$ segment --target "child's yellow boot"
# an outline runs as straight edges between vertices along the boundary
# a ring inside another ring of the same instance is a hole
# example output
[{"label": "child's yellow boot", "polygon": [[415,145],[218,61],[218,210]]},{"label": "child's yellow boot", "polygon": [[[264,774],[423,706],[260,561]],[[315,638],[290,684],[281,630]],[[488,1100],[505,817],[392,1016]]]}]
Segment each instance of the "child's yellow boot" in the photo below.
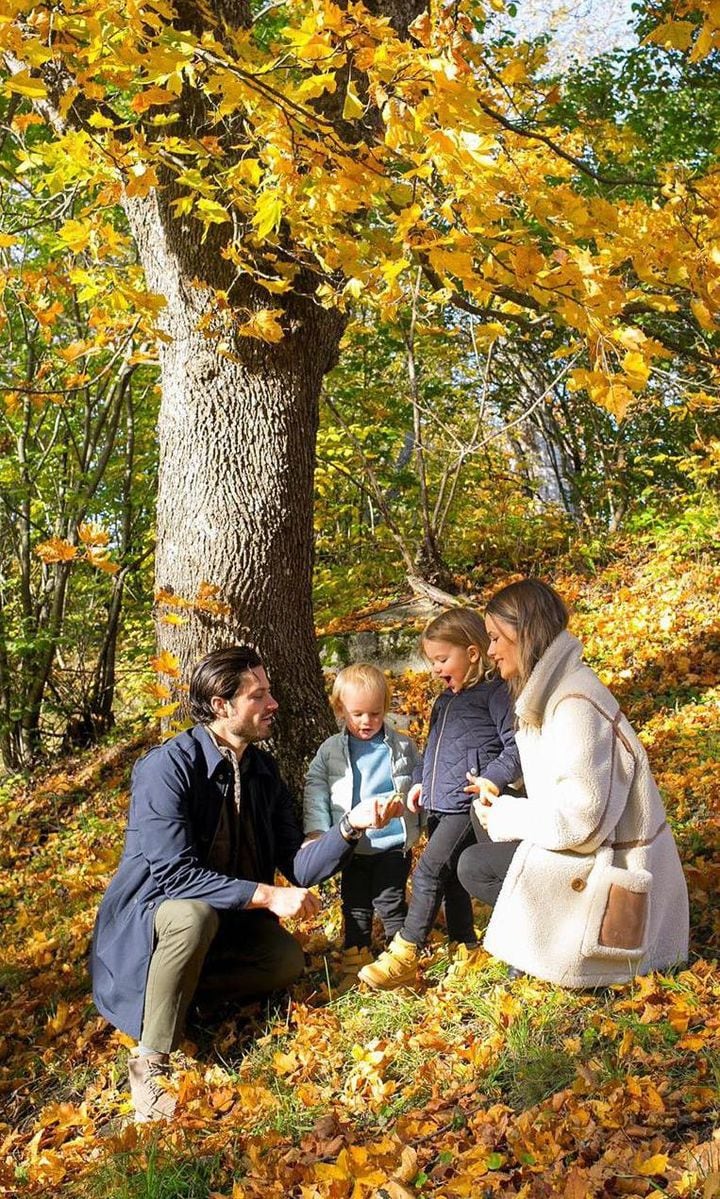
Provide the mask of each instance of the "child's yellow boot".
[{"label": "child's yellow boot", "polygon": [[335,990],[336,995],[344,994],[357,984],[359,971],[364,966],[372,962],[372,952],[369,947],[362,947],[354,946],[343,950],[339,964],[337,984]]},{"label": "child's yellow boot", "polygon": [[373,962],[363,967],[358,974],[359,979],[374,989],[390,990],[402,987],[414,987],[417,983],[417,968],[419,956],[419,947],[405,939],[397,932],[385,951]]}]

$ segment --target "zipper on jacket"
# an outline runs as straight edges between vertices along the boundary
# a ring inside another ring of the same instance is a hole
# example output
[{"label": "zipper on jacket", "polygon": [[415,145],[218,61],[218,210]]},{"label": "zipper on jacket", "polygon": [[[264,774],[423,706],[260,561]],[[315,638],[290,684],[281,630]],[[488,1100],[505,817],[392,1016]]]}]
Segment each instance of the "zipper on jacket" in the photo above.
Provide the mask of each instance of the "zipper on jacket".
[{"label": "zipper on jacket", "polygon": [[436,771],[440,745],[450,707],[456,696],[453,695],[446,706],[437,740],[433,764],[433,770],[431,783],[429,812],[433,812],[433,802],[435,791]]}]

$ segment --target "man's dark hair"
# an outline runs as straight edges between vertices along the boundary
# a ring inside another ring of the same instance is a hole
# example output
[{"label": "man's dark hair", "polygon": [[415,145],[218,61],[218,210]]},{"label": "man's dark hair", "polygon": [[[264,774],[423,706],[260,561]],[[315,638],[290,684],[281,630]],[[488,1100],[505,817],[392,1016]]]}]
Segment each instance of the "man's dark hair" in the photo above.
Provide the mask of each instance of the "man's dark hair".
[{"label": "man's dark hair", "polygon": [[251,647],[244,645],[236,645],[211,652],[198,662],[192,672],[189,689],[189,709],[192,720],[196,723],[207,724],[213,721],[216,717],[211,705],[212,696],[216,696],[230,700],[242,686],[242,676],[253,669],[262,666],[262,662],[257,652]]}]

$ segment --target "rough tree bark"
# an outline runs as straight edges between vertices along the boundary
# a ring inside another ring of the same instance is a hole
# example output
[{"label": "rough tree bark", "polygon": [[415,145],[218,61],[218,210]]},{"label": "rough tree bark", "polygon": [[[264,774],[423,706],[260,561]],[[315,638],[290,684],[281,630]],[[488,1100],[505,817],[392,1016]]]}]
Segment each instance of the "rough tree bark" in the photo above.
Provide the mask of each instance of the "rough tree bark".
[{"label": "rough tree bark", "polygon": [[[223,615],[191,609],[183,626],[158,623],[158,644],[178,656],[185,680],[194,661],[213,648],[242,641],[254,644],[265,661],[281,708],[276,724],[277,749],[287,776],[297,783],[304,759],[332,729],[315,639],[311,597],[313,553],[313,481],[319,393],[323,376],[335,360],[344,318],[295,296],[286,301],[286,338],[276,345],[237,337],[230,358],[197,326],[214,302],[212,292],[193,280],[225,288],[233,281],[215,243],[175,219],[169,211],[172,188],[126,205],[149,287],[165,296],[164,328],[172,339],[161,347],[162,397],[158,431],[160,452],[158,494],[156,576],[157,586],[189,600],[203,581],[218,587],[231,612]],[[268,295],[244,279],[234,293],[249,308],[268,307]]]},{"label": "rough tree bark", "polygon": [[[312,607],[313,525],[313,482],[320,393],[323,377],[336,360],[345,318],[309,299],[310,280],[300,279],[294,293],[283,299],[285,338],[275,345],[235,336],[230,356],[197,327],[214,303],[212,288],[225,290],[238,311],[280,306],[279,300],[237,273],[221,254],[228,226],[205,231],[173,213],[174,189],[169,179],[166,187],[141,199],[127,200],[126,208],[150,288],[165,296],[164,327],[171,340],[161,347],[162,399],[158,431],[160,451],[158,494],[156,577],[157,586],[189,599],[203,580],[218,587],[231,612],[224,616],[191,609],[185,626],[158,624],[158,642],[177,656],[185,680],[194,661],[214,647],[238,641],[251,641],[266,662],[279,707],[275,738],[277,754],[288,781],[298,787],[308,757],[335,727],[327,702],[315,637]],[[425,6],[415,0],[385,0],[373,5],[403,31]],[[247,23],[247,6],[211,0],[206,8],[218,22]],[[203,123],[202,103],[196,95],[185,106],[186,121]],[[202,10],[180,6],[180,18],[197,24]]]},{"label": "rough tree bark", "polygon": [[[333,727],[315,642],[312,608],[313,520],[313,476],[320,387],[324,375],[336,358],[345,318],[314,303],[310,278],[298,278],[295,291],[285,297],[271,296],[233,268],[221,253],[233,234],[231,225],[213,226],[204,237],[201,225],[176,214],[170,206],[177,193],[169,176],[157,191],[124,202],[150,289],[165,297],[164,324],[169,340],[161,346],[162,399],[158,433],[160,446],[156,578],[158,587],[190,600],[202,581],[218,587],[230,610],[228,615],[189,609],[185,625],[158,624],[159,645],[177,655],[185,680],[193,663],[211,648],[241,640],[254,643],[266,662],[280,706],[276,735],[278,755],[289,782],[299,782],[306,757]],[[230,354],[198,327],[215,305],[214,288],[223,290],[237,313],[283,306],[285,339],[274,345],[229,334]],[[247,0],[175,0],[173,23],[200,36],[208,29],[221,38],[226,26],[248,26],[252,10]],[[176,135],[199,136],[216,126],[201,91],[185,84]],[[387,16],[401,34],[426,6],[425,0],[370,0],[371,11]],[[45,69],[50,101],[37,105],[57,128],[62,126],[60,98],[73,81]],[[81,96],[74,102],[69,119],[86,123],[92,103]],[[232,165],[232,146],[243,140],[228,129],[225,163]],[[323,115],[342,122],[340,97]]]}]

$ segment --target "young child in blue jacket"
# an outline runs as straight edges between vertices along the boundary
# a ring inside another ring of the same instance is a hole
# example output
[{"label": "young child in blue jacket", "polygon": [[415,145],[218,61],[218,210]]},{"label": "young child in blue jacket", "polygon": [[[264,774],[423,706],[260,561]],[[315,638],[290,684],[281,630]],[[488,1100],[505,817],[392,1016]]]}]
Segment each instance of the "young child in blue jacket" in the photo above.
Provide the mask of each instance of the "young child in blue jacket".
[{"label": "young child in blue jacket", "polygon": [[[398,794],[405,800],[422,758],[410,737],[397,732],[386,722],[392,691],[384,673],[372,665],[357,663],[338,672],[330,701],[343,729],[323,742],[308,769],[304,794],[304,828],[308,840],[341,823],[350,809],[365,798],[383,798]],[[343,835],[356,841],[355,853],[341,872],[341,898],[344,932],[340,990],[355,983],[360,966],[373,960],[370,948],[374,910],[380,917],[388,940],[401,928],[407,912],[406,886],[410,865],[410,847],[418,838],[421,818],[417,808],[391,820],[384,828],[358,833],[351,827]]]},{"label": "young child in blue jacket", "polygon": [[[455,608],[440,614],[425,627],[421,645],[435,675],[443,679],[447,688],[436,700],[431,713],[429,733],[421,771],[407,798],[411,812],[422,808],[427,816],[428,842],[412,876],[412,893],[407,917],[384,954],[359,971],[359,979],[373,988],[389,990],[401,986],[412,986],[417,979],[417,960],[444,899],[448,939],[469,944],[475,943],[471,899],[457,878],[457,863],[462,851],[475,840],[470,814],[472,795],[490,799],[520,778],[521,768],[514,736],[514,717],[510,695],[503,680],[492,676],[487,654],[488,638],[481,615],[467,608]],[[468,787],[468,775],[474,778],[471,796]]]}]

